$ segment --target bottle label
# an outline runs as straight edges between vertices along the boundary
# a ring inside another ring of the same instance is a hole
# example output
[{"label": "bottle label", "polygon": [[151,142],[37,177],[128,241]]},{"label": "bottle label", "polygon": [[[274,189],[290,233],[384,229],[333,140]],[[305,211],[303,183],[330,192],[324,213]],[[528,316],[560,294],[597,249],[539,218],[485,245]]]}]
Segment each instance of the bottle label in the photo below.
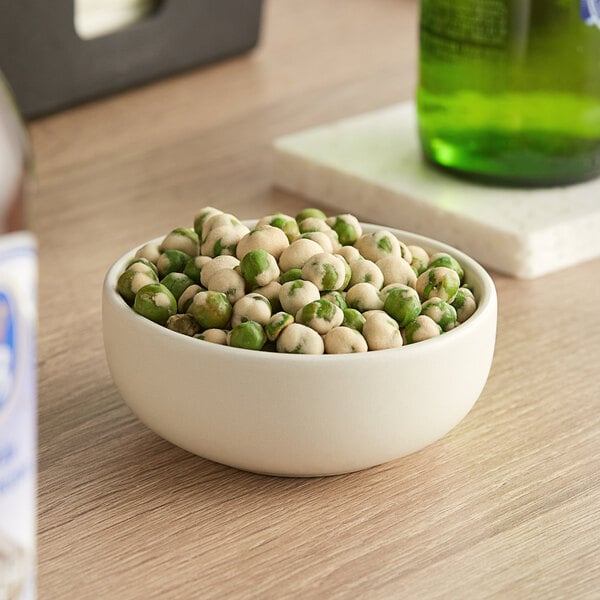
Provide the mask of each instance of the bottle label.
[{"label": "bottle label", "polygon": [[600,0],[581,0],[581,16],[584,21],[588,25],[595,26],[600,28]]},{"label": "bottle label", "polygon": [[35,349],[37,260],[35,242],[31,235],[21,232],[0,236],[0,599],[29,600],[34,599],[36,484],[36,356]]}]

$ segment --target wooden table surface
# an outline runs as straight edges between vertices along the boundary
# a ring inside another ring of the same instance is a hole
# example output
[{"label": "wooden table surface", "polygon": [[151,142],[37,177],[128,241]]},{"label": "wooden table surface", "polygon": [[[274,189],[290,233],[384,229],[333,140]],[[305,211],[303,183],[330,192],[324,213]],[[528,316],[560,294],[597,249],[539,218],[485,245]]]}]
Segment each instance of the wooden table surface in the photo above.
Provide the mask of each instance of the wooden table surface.
[{"label": "wooden table surface", "polygon": [[31,203],[31,224],[40,242],[39,435],[39,590],[41,599],[340,598],[593,598],[600,587],[600,384],[600,259],[530,282],[494,275],[499,297],[499,323],[495,357],[488,384],[471,414],[444,439],[413,455],[357,474],[315,479],[281,479],[245,473],[193,456],[159,438],[137,421],[122,402],[107,370],[101,334],[100,290],[105,270],[124,250],[189,221],[198,208],[211,204],[245,218],[280,210],[294,214],[307,202],[271,188],[271,140],[276,136],[411,98],[416,84],[417,6],[412,0],[272,0],[266,4],[261,45],[249,54],[30,123],[38,186]]}]

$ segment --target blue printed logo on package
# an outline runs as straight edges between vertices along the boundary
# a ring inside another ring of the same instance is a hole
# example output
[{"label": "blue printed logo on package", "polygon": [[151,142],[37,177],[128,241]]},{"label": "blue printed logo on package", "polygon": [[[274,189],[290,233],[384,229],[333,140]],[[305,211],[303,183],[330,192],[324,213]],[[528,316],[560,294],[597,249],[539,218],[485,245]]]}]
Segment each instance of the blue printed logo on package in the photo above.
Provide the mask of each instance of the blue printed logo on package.
[{"label": "blue printed logo on package", "polygon": [[600,28],[600,0],[581,0],[581,16],[585,23],[588,25],[596,26]]},{"label": "blue printed logo on package", "polygon": [[16,351],[15,313],[8,295],[0,289],[0,419],[7,412],[15,375]]}]

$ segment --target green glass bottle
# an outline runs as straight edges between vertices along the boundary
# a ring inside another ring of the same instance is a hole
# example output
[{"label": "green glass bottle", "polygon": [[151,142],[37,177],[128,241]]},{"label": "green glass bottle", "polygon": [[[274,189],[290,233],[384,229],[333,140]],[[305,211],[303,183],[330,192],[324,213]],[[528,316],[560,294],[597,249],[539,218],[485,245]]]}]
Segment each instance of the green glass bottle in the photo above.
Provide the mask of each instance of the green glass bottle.
[{"label": "green glass bottle", "polygon": [[420,139],[425,157],[435,164],[455,172],[494,182],[515,185],[561,185],[600,176],[600,0],[421,0],[420,41],[420,78],[417,98]]}]

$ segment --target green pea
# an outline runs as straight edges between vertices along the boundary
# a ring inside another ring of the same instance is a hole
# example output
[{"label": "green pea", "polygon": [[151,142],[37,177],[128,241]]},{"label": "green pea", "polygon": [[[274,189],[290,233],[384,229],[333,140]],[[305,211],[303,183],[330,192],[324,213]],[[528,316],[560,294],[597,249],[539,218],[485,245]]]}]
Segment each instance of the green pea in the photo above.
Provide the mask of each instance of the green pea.
[{"label": "green pea", "polygon": [[286,271],[280,275],[279,282],[283,284],[289,281],[297,280],[302,278],[301,269],[299,268],[293,268]]},{"label": "green pea", "polygon": [[290,314],[281,310],[273,315],[265,326],[265,331],[269,341],[275,341],[283,329],[288,325],[294,322],[294,317]]},{"label": "green pea", "polygon": [[157,266],[159,274],[162,278],[171,272],[183,272],[187,263],[191,259],[190,255],[179,250],[173,249],[166,249],[160,256],[157,262]]},{"label": "green pea", "polygon": [[421,313],[421,303],[418,294],[412,288],[398,284],[398,287],[395,287],[387,293],[384,304],[384,311],[396,320],[401,328],[405,326],[416,318]]},{"label": "green pea", "polygon": [[295,219],[297,223],[299,223],[304,220],[308,218],[315,218],[323,220],[326,220],[327,218],[324,212],[319,209],[315,208],[305,208],[296,215]]},{"label": "green pea", "polygon": [[194,284],[193,280],[183,273],[171,272],[166,275],[160,282],[168,288],[178,301],[184,291],[190,286]]},{"label": "green pea", "polygon": [[144,286],[149,284],[158,282],[158,277],[155,271],[141,263],[135,263],[120,275],[117,282],[117,290],[120,295],[129,305],[133,304],[137,292]]},{"label": "green pea", "polygon": [[177,313],[177,303],[173,295],[167,287],[159,283],[152,283],[144,286],[137,292],[133,306],[135,312],[161,325],[165,325],[169,317]]},{"label": "green pea", "polygon": [[196,320],[203,329],[216,328],[225,328],[231,318],[232,310],[232,306],[224,293],[209,290],[200,292],[195,295],[188,309],[188,311]]},{"label": "green pea", "polygon": [[366,320],[362,313],[356,309],[350,308],[343,309],[344,319],[342,325],[348,327],[357,331],[361,332],[364,324]]},{"label": "green pea", "polygon": [[231,331],[229,335],[229,345],[234,347],[255,350],[261,350],[265,344],[266,340],[266,336],[262,326],[258,323],[254,321],[245,321],[235,326]]}]

